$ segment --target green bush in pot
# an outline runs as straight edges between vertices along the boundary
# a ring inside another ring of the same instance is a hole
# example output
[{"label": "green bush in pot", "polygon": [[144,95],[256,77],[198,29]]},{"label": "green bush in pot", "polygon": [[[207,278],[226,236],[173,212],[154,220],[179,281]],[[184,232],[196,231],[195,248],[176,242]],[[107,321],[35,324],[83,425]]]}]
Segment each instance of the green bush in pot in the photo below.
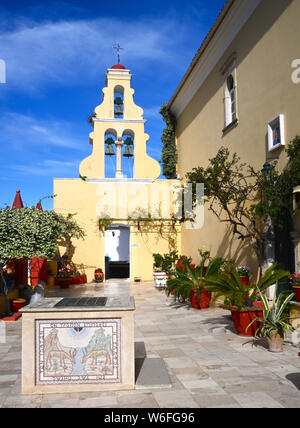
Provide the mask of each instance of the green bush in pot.
[{"label": "green bush in pot", "polygon": [[210,261],[205,272],[203,263],[193,269],[191,268],[189,263],[187,262],[184,264],[185,268],[184,270],[176,268],[174,274],[174,278],[169,281],[166,291],[168,295],[173,294],[175,299],[175,300],[190,299],[191,293],[195,293],[198,299],[201,301],[201,292],[205,291],[205,286],[203,282],[203,278],[211,275],[215,275],[219,272],[225,261],[221,258],[217,258]]},{"label": "green bush in pot", "polygon": [[251,329],[247,329],[250,323],[255,319],[263,317],[263,308],[257,303],[257,299],[260,293],[264,291],[269,287],[288,276],[289,272],[276,269],[278,264],[273,264],[265,273],[257,284],[244,285],[241,280],[238,271],[234,268],[230,270],[230,275],[224,274],[215,275],[202,279],[207,290],[215,293],[212,304],[221,296],[225,298],[224,302],[226,307],[231,311],[232,320],[235,328],[238,334],[244,336],[254,336],[258,327],[260,326],[258,322],[252,323]]},{"label": "green bush in pot", "polygon": [[220,297],[224,297],[229,307],[234,306],[239,310],[242,310],[248,307],[252,307],[260,293],[265,291],[268,288],[284,278],[288,277],[289,273],[288,271],[280,270],[277,269],[277,262],[268,268],[257,284],[251,284],[247,286],[242,283],[237,268],[232,268],[229,275],[222,273],[205,277],[203,281],[207,290],[215,293],[214,298],[214,302]]}]

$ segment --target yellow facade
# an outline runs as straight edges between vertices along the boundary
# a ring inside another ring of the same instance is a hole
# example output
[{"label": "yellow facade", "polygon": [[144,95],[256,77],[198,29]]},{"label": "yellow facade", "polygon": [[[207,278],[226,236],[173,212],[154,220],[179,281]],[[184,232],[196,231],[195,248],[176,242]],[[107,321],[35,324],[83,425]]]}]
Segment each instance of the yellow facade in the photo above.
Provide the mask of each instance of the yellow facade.
[{"label": "yellow facade", "polygon": [[[108,70],[106,76],[107,84],[103,91],[103,103],[96,108],[93,120],[93,131],[90,135],[90,142],[93,149],[91,155],[82,161],[79,172],[82,178],[74,179],[54,179],[54,210],[62,214],[77,213],[75,218],[79,225],[85,230],[86,236],[84,240],[73,240],[73,254],[72,261],[87,274],[88,281],[93,280],[95,267],[105,269],[105,260],[106,246],[104,232],[98,229],[98,220],[109,217],[114,225],[125,225],[130,227],[130,280],[138,277],[145,281],[153,279],[153,252],[166,253],[173,249],[180,251],[180,228],[171,221],[159,221],[171,219],[174,212],[173,208],[178,180],[160,180],[160,167],[159,163],[147,155],[146,145],[149,137],[144,131],[143,109],[134,104],[133,99],[134,90],[130,87],[131,75],[128,69],[116,67]],[[106,135],[112,135],[117,143],[122,143],[122,138],[127,134],[132,136],[134,143],[134,172],[132,178],[127,178],[121,174],[115,178],[105,178],[105,139]],[[123,104],[124,108],[122,117],[115,117],[114,113],[116,88],[123,96]],[[138,222],[137,218],[150,219],[150,217],[156,221]]]},{"label": "yellow facade", "polygon": [[[169,105],[177,120],[178,172],[183,180],[187,172],[198,166],[206,167],[210,159],[215,156],[221,146],[228,147],[231,153],[236,152],[244,162],[260,171],[266,161],[278,159],[280,170],[285,166],[286,158],[283,146],[269,152],[268,139],[268,124],[279,115],[284,118],[283,135],[286,144],[300,133],[299,113],[300,109],[300,86],[295,79],[297,71],[292,65],[299,56],[300,26],[299,28],[300,5],[299,0],[232,0],[227,3],[194,59],[170,101]],[[251,266],[253,273],[257,270],[256,258],[250,248],[233,236],[232,231],[219,221],[206,207],[204,227],[197,231],[182,230],[182,252],[197,259],[197,249],[203,245],[215,255],[223,256]],[[235,95],[235,120],[226,130],[226,78],[229,72],[233,75]]]}]

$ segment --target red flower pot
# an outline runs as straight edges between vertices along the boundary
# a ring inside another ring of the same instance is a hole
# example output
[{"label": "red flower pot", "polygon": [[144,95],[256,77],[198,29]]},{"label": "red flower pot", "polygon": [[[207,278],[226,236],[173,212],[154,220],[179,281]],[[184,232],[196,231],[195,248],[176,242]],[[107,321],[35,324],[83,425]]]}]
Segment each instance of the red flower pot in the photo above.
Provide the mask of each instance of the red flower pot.
[{"label": "red flower pot", "polygon": [[72,285],[85,284],[87,283],[87,278],[85,274],[83,274],[81,275],[73,276],[71,279],[71,283]]},{"label": "red flower pot", "polygon": [[293,290],[295,294],[295,297],[297,302],[300,302],[300,285],[299,287],[293,286]]},{"label": "red flower pot", "polygon": [[17,299],[13,300],[12,304],[13,306],[14,312],[19,312],[20,309],[26,305],[26,301],[27,300],[19,298],[21,299]]},{"label": "red flower pot", "polygon": [[67,277],[65,278],[57,278],[57,285],[61,286],[59,287],[64,289],[66,288],[69,288],[70,284],[71,286],[72,281],[72,277]]},{"label": "red flower pot", "polygon": [[[187,272],[187,270],[184,264],[180,259],[176,264],[176,268],[184,272]],[[195,269],[196,265],[194,264],[190,264],[190,269],[193,270]]]},{"label": "red flower pot", "polygon": [[211,299],[211,293],[210,293],[205,290],[204,290],[200,292],[201,299],[199,301],[197,294],[193,291],[191,292],[190,297],[190,301],[194,309],[208,309],[210,305]]},{"label": "red flower pot", "polygon": [[261,301],[257,301],[253,302],[252,306],[255,307],[260,307],[264,308],[264,303]]},{"label": "red flower pot", "polygon": [[249,327],[247,331],[246,330],[248,326],[256,317],[263,318],[263,308],[257,307],[256,309],[255,307],[247,309],[240,311],[233,307],[231,310],[232,320],[236,330],[239,335],[247,337],[254,337],[255,334],[260,325],[260,322],[255,322]]}]

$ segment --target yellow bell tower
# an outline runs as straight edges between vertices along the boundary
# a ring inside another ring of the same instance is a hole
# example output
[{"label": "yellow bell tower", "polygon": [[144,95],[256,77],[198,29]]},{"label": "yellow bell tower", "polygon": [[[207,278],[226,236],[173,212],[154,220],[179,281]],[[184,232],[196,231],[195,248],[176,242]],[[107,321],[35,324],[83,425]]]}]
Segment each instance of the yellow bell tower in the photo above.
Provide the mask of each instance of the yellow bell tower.
[{"label": "yellow bell tower", "polygon": [[[88,158],[84,159],[80,166],[80,175],[92,179],[106,178],[108,175],[105,166],[105,156],[111,157],[115,163],[115,173],[113,178],[118,179],[157,179],[160,175],[161,168],[158,162],[147,155],[147,144],[149,137],[145,132],[144,127],[146,122],[143,117],[143,109],[135,104],[133,97],[135,91],[131,87],[131,80],[132,76],[129,70],[122,65],[118,63],[107,70],[106,79],[106,86],[103,90],[103,103],[97,107],[92,118],[93,127],[93,131],[90,135],[90,142],[93,147],[93,152]],[[133,161],[133,165],[131,177],[124,174],[123,161],[125,156]]]},{"label": "yellow bell tower", "polygon": [[[87,275],[88,281],[93,281],[95,268],[103,268],[106,279],[127,278],[131,280],[138,278],[144,281],[153,280],[153,253],[160,252],[164,254],[174,249],[180,250],[181,243],[180,239],[181,225],[174,224],[174,212],[177,199],[176,189],[180,180],[167,180],[159,178],[161,172],[160,163],[147,155],[147,144],[149,137],[145,132],[145,121],[143,117],[143,109],[134,103],[134,91],[131,87],[132,74],[124,66],[118,63],[107,70],[102,102],[95,110],[91,120],[93,130],[89,135],[92,153],[80,163],[79,178],[54,178],[54,210],[62,214],[75,213],[75,219],[85,232],[84,240],[72,239],[72,262]],[[64,242],[58,251],[64,252]]]}]

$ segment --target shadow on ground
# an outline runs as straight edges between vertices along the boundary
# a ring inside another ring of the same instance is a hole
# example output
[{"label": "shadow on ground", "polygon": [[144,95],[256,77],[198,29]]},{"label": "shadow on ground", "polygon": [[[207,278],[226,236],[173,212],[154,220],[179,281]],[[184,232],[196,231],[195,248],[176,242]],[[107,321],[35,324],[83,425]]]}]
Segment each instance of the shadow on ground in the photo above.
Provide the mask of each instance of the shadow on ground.
[{"label": "shadow on ground", "polygon": [[286,380],[287,379],[293,383],[299,391],[300,389],[300,372],[298,373],[291,373],[286,376]]}]

